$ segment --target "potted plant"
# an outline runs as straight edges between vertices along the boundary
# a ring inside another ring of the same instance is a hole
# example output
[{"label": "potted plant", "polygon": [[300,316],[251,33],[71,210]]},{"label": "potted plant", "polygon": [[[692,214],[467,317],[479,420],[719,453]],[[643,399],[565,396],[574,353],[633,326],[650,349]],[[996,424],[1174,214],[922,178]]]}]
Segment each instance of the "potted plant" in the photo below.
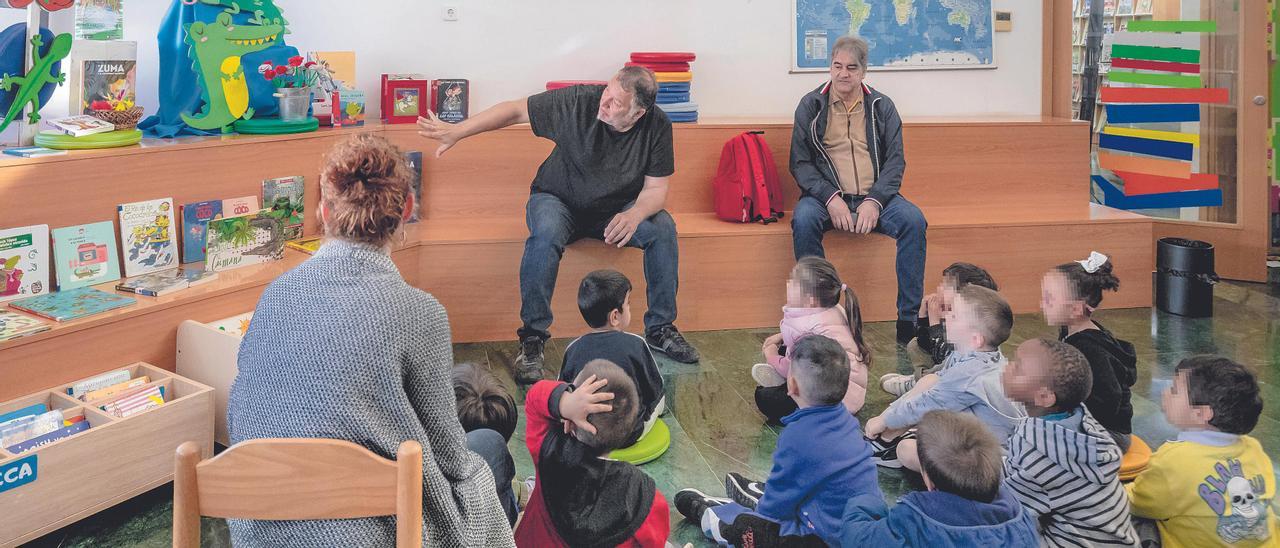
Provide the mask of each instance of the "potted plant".
[{"label": "potted plant", "polygon": [[311,105],[311,90],[319,76],[315,62],[305,62],[302,56],[294,56],[289,59],[286,65],[277,66],[269,61],[259,66],[259,73],[276,87],[275,97],[278,101],[281,120],[285,122],[298,122],[306,119]]}]

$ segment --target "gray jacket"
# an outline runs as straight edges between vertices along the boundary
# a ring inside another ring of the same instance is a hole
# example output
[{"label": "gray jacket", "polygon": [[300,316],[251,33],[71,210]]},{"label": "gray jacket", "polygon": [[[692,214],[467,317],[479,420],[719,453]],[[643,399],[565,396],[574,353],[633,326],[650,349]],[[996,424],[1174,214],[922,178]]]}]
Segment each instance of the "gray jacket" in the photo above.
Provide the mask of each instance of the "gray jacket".
[{"label": "gray jacket", "polygon": [[894,430],[916,425],[928,411],[943,410],[973,414],[991,429],[1003,446],[1007,446],[1008,440],[1017,425],[1019,419],[1026,417],[1025,410],[1004,395],[1001,379],[1002,370],[1008,362],[999,350],[991,352],[954,352],[947,358],[938,374],[938,383],[930,389],[912,398],[901,398],[890,405],[883,414],[885,425]]},{"label": "gray jacket", "polygon": [[[423,445],[425,543],[434,546],[514,546],[512,532],[498,500],[492,475],[484,461],[465,447],[465,435],[457,417],[451,376],[452,352],[448,321],[443,307],[430,295],[407,284],[388,255],[373,247],[341,241],[329,241],[309,260],[272,282],[264,291],[238,353],[239,373],[230,391],[228,418],[231,442],[270,437],[314,437],[353,441],[384,457],[394,458],[399,444],[412,438]],[[393,546],[395,537],[394,520],[389,517],[330,521],[230,521],[232,540],[236,546]]]},{"label": "gray jacket", "polygon": [[[825,204],[835,195],[842,192],[835,168],[822,143],[827,128],[830,82],[803,96],[796,109],[790,152],[790,171],[804,194],[814,197]],[[894,103],[885,95],[863,83],[864,102],[867,114],[865,120],[869,151],[874,168],[875,182],[866,197],[879,203],[882,209],[899,193],[906,165],[903,149],[902,122]]]}]

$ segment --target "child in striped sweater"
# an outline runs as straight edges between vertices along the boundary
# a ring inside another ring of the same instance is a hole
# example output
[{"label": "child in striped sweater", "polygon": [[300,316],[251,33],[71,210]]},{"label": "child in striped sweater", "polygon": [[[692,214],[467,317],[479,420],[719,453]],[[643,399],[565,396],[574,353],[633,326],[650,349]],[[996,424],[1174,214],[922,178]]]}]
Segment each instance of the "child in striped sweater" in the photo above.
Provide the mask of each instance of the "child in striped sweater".
[{"label": "child in striped sweater", "polygon": [[1082,404],[1088,396],[1092,382],[1090,364],[1082,353],[1067,343],[1036,338],[1021,344],[1003,373],[1003,385],[1009,398],[1024,405],[1029,417],[1021,420],[1009,442],[1009,455],[1004,464],[1005,484],[1025,507],[1038,516],[1041,546],[1117,545],[1134,547],[1139,540],[1130,520],[1130,503],[1117,475],[1123,453],[1111,437]]}]

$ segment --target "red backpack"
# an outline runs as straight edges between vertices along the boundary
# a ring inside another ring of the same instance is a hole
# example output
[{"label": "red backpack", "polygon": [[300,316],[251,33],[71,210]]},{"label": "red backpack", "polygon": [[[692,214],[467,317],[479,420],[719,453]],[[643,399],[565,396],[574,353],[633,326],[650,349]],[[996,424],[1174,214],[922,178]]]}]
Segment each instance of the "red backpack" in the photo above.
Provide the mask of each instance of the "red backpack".
[{"label": "red backpack", "polygon": [[724,144],[717,174],[713,183],[714,202],[717,216],[725,221],[745,223],[760,222],[767,224],[778,221],[783,215],[781,208],[782,196],[777,169],[771,152],[760,131],[741,133]]}]

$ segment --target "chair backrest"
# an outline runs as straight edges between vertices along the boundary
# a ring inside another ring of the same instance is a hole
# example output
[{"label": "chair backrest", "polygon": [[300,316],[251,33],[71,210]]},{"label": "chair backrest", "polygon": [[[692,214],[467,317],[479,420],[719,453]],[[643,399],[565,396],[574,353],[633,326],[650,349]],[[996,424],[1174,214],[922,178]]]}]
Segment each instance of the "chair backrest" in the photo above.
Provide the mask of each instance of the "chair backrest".
[{"label": "chair backrest", "polygon": [[404,548],[422,546],[422,446],[411,439],[399,445],[396,461],[385,459],[354,443],[339,440],[298,438],[253,439],[236,444],[214,458],[201,461],[199,446],[189,441],[177,449],[174,494],[174,546],[197,548],[200,544],[200,516],[265,520],[343,519],[395,515],[397,519],[397,546]]}]

